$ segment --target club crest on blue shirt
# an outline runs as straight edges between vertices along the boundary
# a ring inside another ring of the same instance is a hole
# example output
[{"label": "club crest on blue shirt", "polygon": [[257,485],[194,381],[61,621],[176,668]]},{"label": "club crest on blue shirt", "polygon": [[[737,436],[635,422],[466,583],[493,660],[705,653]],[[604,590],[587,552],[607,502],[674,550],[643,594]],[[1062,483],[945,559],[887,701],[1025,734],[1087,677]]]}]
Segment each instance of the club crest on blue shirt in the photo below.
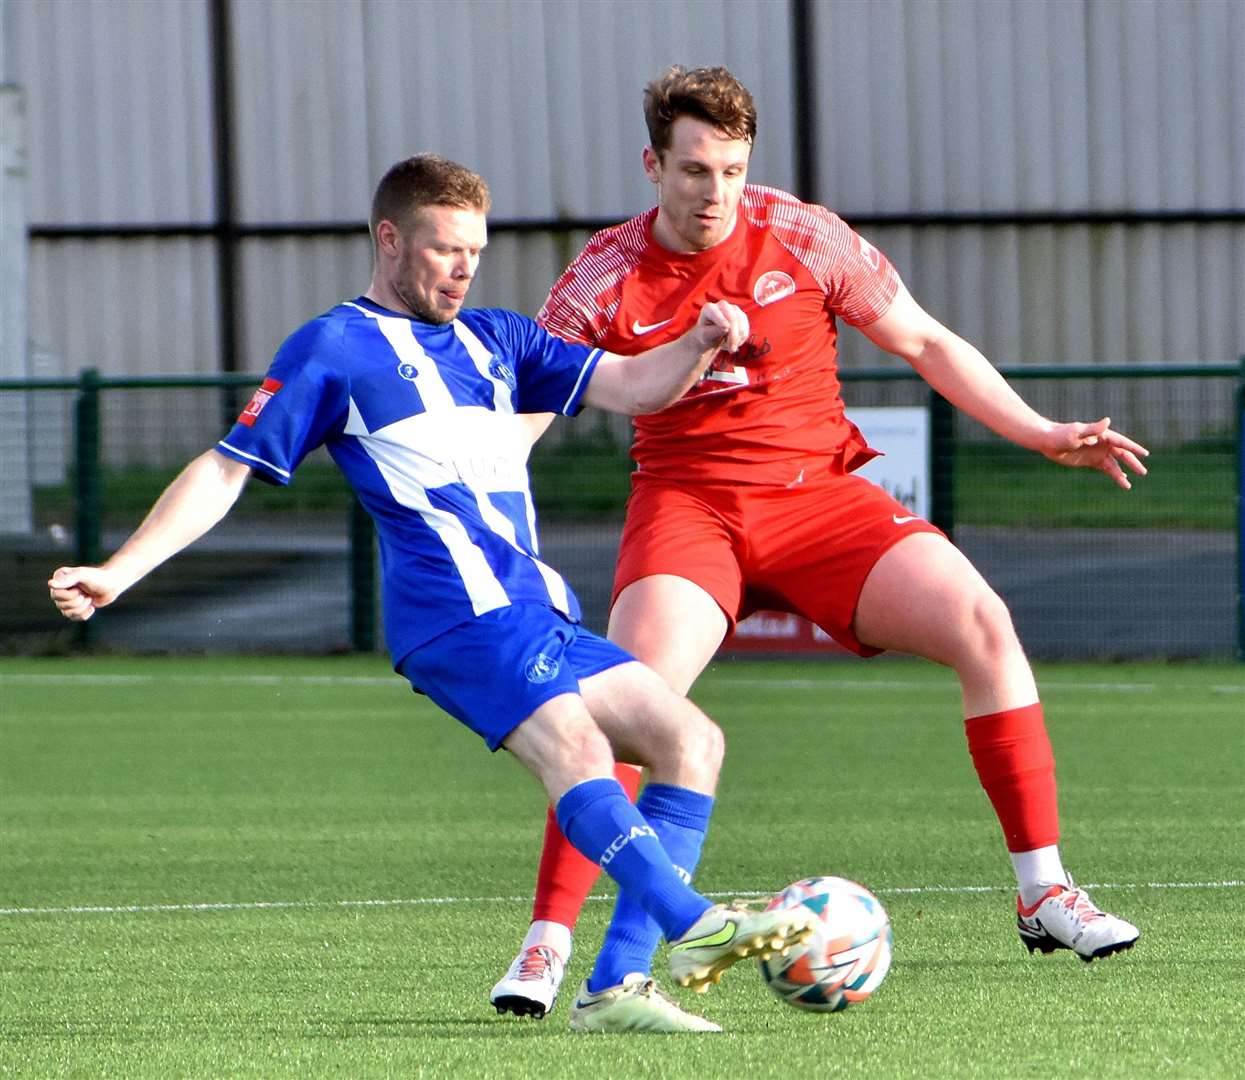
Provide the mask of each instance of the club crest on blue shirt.
[{"label": "club crest on blue shirt", "polygon": [[414,365],[408,362],[400,362],[397,367],[398,374],[404,379],[408,381],[415,382],[418,375],[418,370]]},{"label": "club crest on blue shirt", "polygon": [[516,387],[516,378],[512,369],[500,358],[492,355],[489,365],[489,372],[491,377],[502,382],[513,392]]},{"label": "club crest on blue shirt", "polygon": [[558,674],[560,666],[559,661],[543,653],[539,653],[527,661],[524,671],[525,676],[528,681],[536,684],[545,683],[553,679]]}]

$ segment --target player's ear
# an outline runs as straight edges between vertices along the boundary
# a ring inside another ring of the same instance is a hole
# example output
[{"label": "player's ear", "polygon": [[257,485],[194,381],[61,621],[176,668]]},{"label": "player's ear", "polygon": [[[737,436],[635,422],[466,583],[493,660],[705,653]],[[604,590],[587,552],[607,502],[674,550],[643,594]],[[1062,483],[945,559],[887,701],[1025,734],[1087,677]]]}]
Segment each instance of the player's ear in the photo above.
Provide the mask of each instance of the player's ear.
[{"label": "player's ear", "polygon": [[396,224],[387,218],[380,220],[376,228],[376,240],[378,249],[391,256],[396,255],[401,247],[401,234]]},{"label": "player's ear", "polygon": [[659,154],[650,146],[646,146],[643,151],[642,156],[643,168],[648,179],[655,184],[659,183],[661,178],[661,163]]}]

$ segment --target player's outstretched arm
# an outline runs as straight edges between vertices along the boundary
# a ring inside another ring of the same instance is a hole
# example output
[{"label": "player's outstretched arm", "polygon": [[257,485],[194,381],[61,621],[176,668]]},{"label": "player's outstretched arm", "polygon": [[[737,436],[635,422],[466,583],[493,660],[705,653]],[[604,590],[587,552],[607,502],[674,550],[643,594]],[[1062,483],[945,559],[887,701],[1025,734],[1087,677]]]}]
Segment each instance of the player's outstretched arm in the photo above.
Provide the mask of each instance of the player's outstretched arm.
[{"label": "player's outstretched arm", "polygon": [[598,362],[584,394],[585,403],[608,410],[633,415],[655,412],[677,401],[699,378],[720,351],[733,352],[743,345],[750,331],[748,317],[739,307],[724,301],[706,304],[701,310],[696,325],[676,341],[630,357],[606,354]]},{"label": "player's outstretched arm", "polygon": [[99,608],[107,605],[161,563],[203,535],[227,514],[251,475],[250,467],[211,449],[190,462],[161,495],[139,527],[102,566],[61,567],[55,571],[48,583],[52,600],[63,615],[74,621],[85,621]]},{"label": "player's outstretched arm", "polygon": [[1109,417],[1090,423],[1077,422],[1059,423],[1036,413],[1015,391],[979,350],[925,312],[902,285],[890,307],[878,320],[860,328],[875,344],[907,361],[944,398],[1003,437],[1066,466],[1098,468],[1125,490],[1132,486],[1125,469],[1141,476],[1148,472],[1141,460],[1150,452],[1140,444],[1111,429]]}]

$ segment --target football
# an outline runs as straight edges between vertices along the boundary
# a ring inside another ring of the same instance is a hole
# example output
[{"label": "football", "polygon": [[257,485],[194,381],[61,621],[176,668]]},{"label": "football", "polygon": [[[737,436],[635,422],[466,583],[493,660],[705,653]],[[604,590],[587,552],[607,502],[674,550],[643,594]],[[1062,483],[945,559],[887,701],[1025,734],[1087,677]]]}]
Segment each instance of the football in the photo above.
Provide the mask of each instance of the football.
[{"label": "football", "polygon": [[821,1012],[836,1012],[868,998],[884,980],[891,963],[892,935],[888,917],[879,900],[860,884],[838,877],[826,876],[796,881],[774,897],[766,910],[803,906],[815,915],[814,933],[807,941],[792,948],[785,956],[777,954],[759,961],[762,978],[778,997],[797,1008]]}]

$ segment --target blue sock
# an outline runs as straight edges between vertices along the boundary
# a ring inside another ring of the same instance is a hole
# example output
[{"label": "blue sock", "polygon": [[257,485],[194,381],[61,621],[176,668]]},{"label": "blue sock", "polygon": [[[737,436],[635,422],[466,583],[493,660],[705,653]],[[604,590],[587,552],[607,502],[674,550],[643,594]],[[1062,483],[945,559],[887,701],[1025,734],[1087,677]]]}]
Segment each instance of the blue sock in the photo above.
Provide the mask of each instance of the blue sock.
[{"label": "blue sock", "polygon": [[712,905],[681,878],[657,834],[627,797],[621,785],[612,777],[583,781],[566,792],[557,802],[556,815],[563,834],[584,856],[597,863],[618,883],[621,891],[633,894],[636,903],[654,920],[668,940],[679,936]]},{"label": "blue sock", "polygon": [[[639,798],[636,808],[657,834],[681,878],[689,883],[697,865],[713,805],[713,797],[686,788],[663,784],[648,784]],[[591,993],[620,984],[625,976],[634,972],[648,974],[653,955],[660,942],[661,930],[625,888],[619,895],[612,918],[588,982]]]}]

